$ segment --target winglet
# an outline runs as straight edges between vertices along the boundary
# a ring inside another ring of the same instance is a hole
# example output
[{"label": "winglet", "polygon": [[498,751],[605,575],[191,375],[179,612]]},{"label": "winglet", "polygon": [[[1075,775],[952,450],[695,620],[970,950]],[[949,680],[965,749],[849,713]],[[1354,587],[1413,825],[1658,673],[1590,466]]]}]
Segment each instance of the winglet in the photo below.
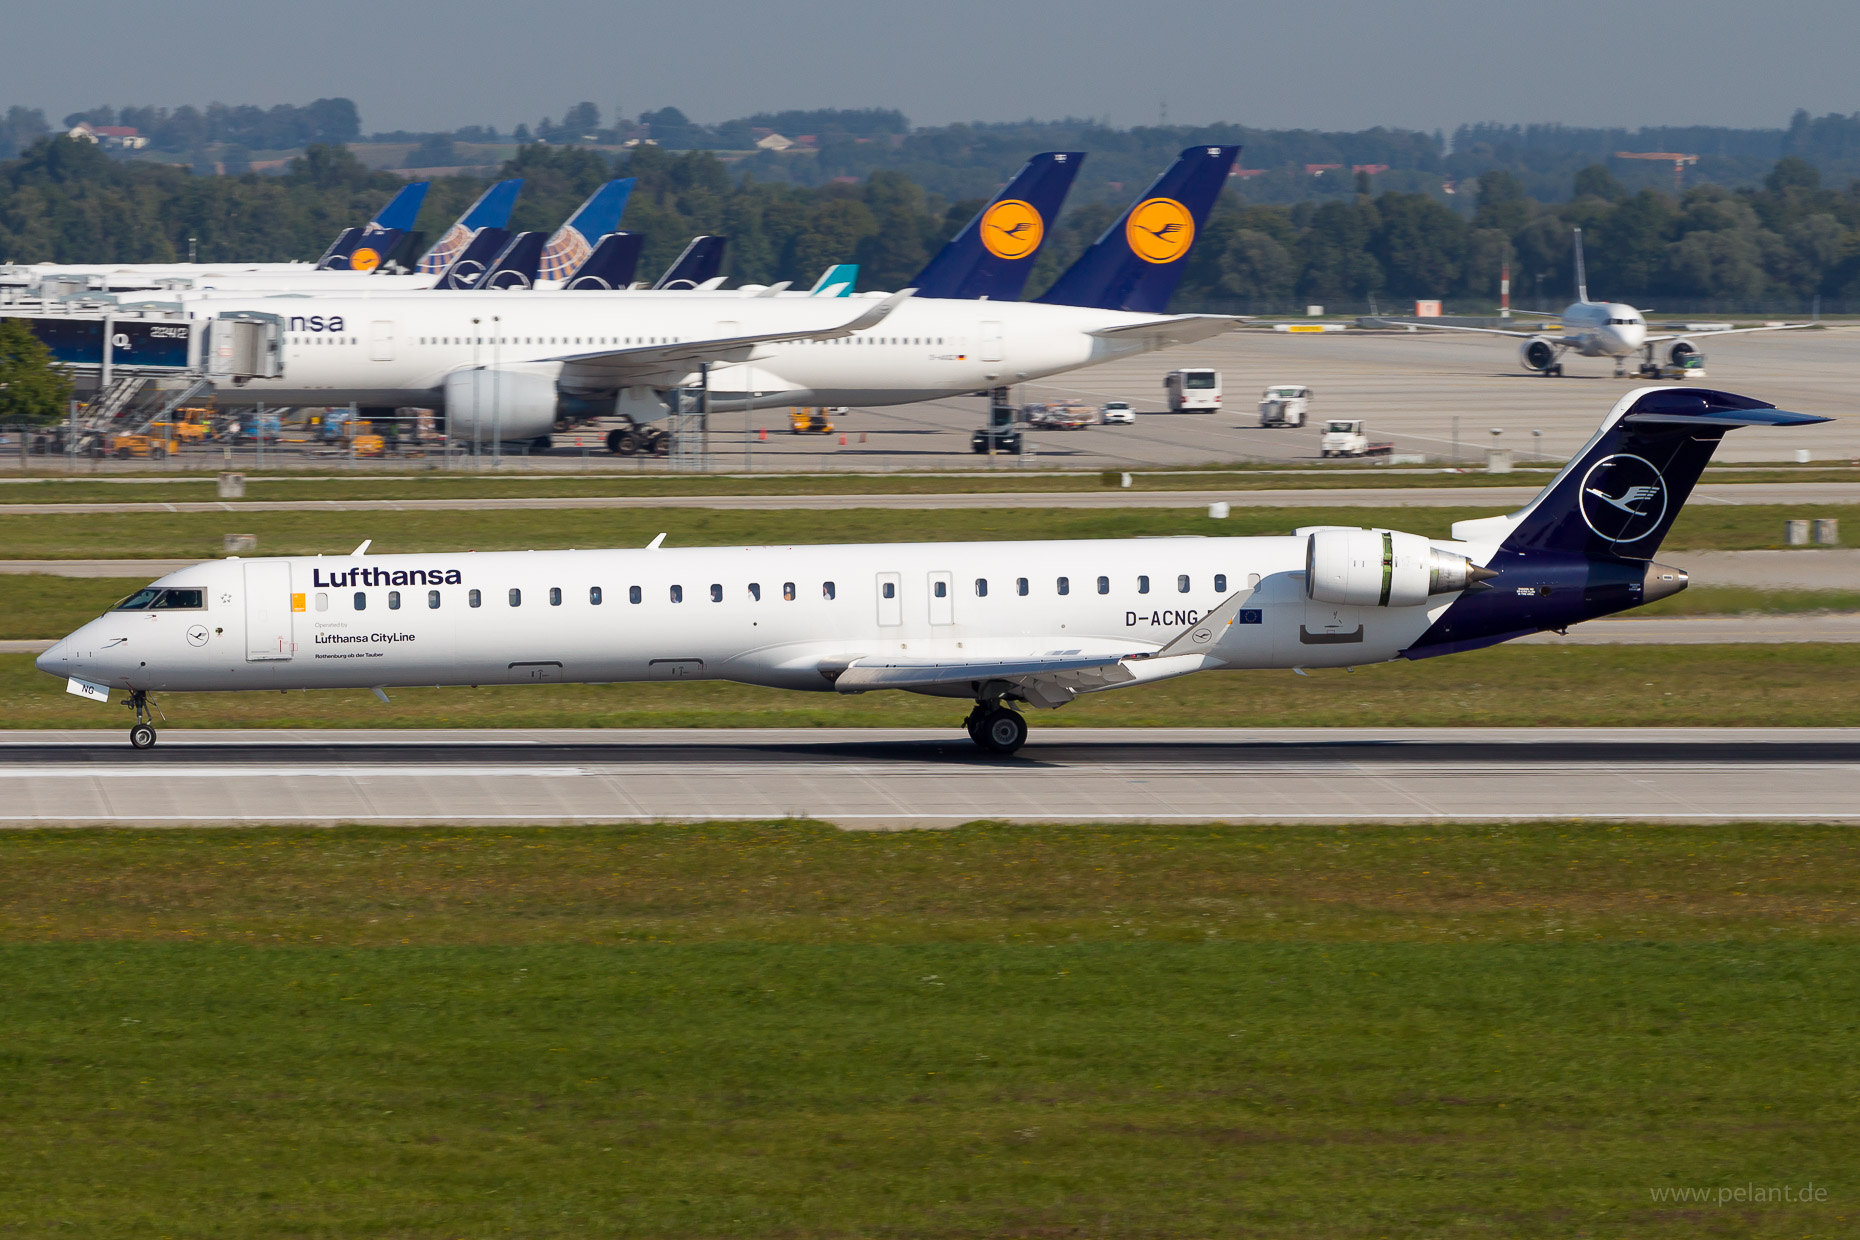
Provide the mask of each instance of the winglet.
[{"label": "winglet", "polygon": [[659,549],[667,536],[666,532],[661,532],[647,545],[646,549],[650,550]]},{"label": "winglet", "polygon": [[876,303],[860,315],[842,326],[841,331],[850,333],[869,329],[881,322],[895,309],[905,301],[916,294],[916,288],[908,288],[890,295]]},{"label": "winglet", "polygon": [[372,542],[372,539],[365,539],[351,554],[351,556],[360,556],[365,555]]}]

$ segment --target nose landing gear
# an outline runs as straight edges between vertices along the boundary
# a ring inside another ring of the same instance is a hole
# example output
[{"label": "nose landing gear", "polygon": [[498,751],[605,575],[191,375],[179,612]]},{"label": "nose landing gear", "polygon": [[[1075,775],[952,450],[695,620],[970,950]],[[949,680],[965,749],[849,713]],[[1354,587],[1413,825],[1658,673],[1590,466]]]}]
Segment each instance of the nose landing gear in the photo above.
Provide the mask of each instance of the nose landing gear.
[{"label": "nose landing gear", "polygon": [[125,704],[135,712],[135,722],[130,731],[130,742],[133,748],[140,750],[152,747],[156,742],[157,734],[153,724],[152,706],[145,690],[134,690]]},{"label": "nose landing gear", "polygon": [[965,721],[965,727],[972,741],[989,752],[1006,755],[1016,752],[1027,741],[1028,725],[1019,713],[998,703],[991,705],[979,703]]}]

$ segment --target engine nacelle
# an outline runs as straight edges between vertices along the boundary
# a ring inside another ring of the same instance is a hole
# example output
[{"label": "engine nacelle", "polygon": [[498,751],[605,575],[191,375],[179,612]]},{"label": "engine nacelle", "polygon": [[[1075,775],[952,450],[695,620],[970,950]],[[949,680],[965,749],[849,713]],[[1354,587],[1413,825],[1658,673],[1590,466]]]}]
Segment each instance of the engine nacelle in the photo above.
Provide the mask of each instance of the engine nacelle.
[{"label": "engine nacelle", "polygon": [[613,412],[613,398],[591,398],[559,392],[554,378],[526,371],[482,368],[455,371],[446,377],[444,391],[448,432],[454,440],[470,442],[524,442],[546,437],[552,430],[594,417],[607,416]]},{"label": "engine nacelle", "polygon": [[1556,362],[1557,350],[1553,342],[1546,337],[1536,336],[1526,340],[1520,345],[1519,355],[1521,363],[1527,370],[1538,373],[1546,372]]},{"label": "engine nacelle", "polygon": [[1493,570],[1481,568],[1463,556],[1433,547],[1427,538],[1407,533],[1365,529],[1326,529],[1313,532],[1307,541],[1306,594],[1314,601],[1347,606],[1402,607],[1423,605],[1431,596],[1463,590],[1477,582],[1497,575]]},{"label": "engine nacelle", "polygon": [[1684,368],[1690,358],[1703,357],[1701,352],[1694,342],[1682,338],[1670,342],[1666,349],[1667,364],[1675,368]]}]

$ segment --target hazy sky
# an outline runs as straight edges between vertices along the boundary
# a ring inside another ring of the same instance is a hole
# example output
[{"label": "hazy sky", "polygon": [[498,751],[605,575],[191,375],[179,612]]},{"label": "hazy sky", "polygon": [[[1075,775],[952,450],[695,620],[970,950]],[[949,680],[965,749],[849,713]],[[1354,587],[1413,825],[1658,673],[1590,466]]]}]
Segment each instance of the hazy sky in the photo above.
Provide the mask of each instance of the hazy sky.
[{"label": "hazy sky", "polygon": [[333,94],[355,99],[367,131],[531,122],[587,98],[606,116],[674,104],[702,122],[788,107],[900,107],[916,124],[1094,115],[1121,125],[1155,122],[1165,97],[1171,122],[1228,120],[1265,127],[1359,128],[1380,124],[1433,130],[1471,121],[1781,126],[1797,106],[1815,113],[1860,111],[1860,84],[1851,64],[1860,39],[1860,4],[1835,0],[1565,0],[1549,5],[1446,0],[948,0],[910,5],[882,0],[664,0],[649,5],[618,0],[445,1],[331,0],[289,6],[265,0],[59,0],[56,4],[0,0],[5,49],[0,103],[43,107],[51,119],[101,103],[298,103]]}]

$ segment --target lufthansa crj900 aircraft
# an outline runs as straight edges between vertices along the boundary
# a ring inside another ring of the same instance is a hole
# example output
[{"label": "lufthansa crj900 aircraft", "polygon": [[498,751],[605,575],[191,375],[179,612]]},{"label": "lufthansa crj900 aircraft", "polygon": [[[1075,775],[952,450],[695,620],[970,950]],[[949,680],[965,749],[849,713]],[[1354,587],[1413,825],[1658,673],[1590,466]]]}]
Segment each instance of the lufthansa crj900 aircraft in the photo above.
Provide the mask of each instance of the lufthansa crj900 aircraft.
[{"label": "lufthansa crj900 aircraft", "polygon": [[99,702],[124,689],[136,716],[130,742],[143,749],[156,741],[148,710],[151,692],[371,688],[532,682],[615,682],[712,679],[842,694],[893,688],[974,702],[966,724],[975,743],[1000,754],[1016,751],[1028,734],[1017,704],[1055,709],[1080,694],[1124,688],[1204,670],[1331,667],[1455,653],[1625,610],[1684,589],[1686,574],[1650,561],[1724,432],[1740,426],[1794,426],[1827,421],[1733,394],[1696,388],[1646,387],[1623,396],[1587,445],[1531,503],[1513,514],[1456,523],[1451,541],[1387,530],[1321,527],[1273,537],[742,547],[636,549],[442,554],[343,555],[213,561],[163,576],[39,656],[37,666]]}]

